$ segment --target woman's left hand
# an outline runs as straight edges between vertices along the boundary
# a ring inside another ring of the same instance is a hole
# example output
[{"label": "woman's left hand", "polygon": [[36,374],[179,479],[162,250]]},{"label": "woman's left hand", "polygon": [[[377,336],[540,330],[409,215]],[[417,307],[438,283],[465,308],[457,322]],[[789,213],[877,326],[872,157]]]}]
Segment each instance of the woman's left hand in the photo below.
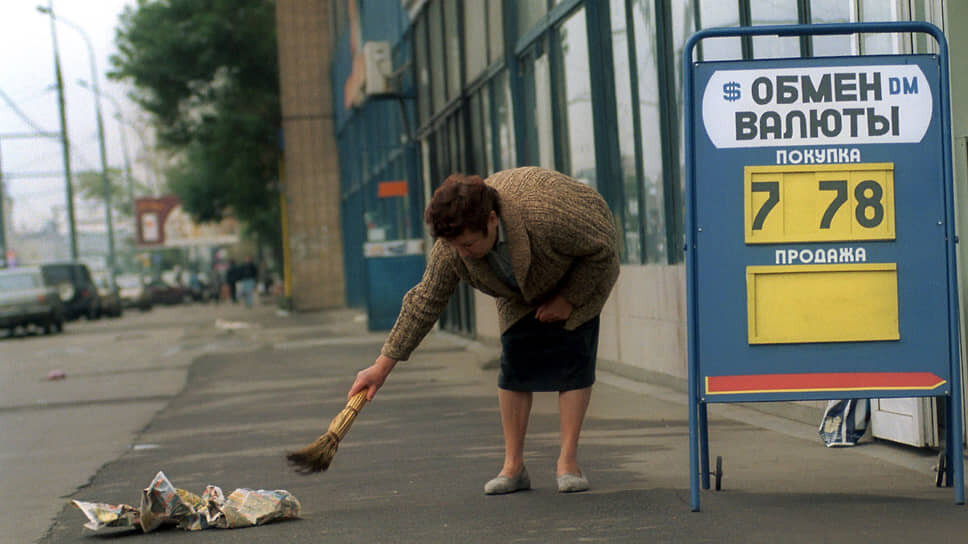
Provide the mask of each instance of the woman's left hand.
[{"label": "woman's left hand", "polygon": [[540,322],[549,323],[563,321],[567,320],[571,315],[573,308],[572,304],[563,297],[559,295],[555,295],[538,307],[535,316]]}]

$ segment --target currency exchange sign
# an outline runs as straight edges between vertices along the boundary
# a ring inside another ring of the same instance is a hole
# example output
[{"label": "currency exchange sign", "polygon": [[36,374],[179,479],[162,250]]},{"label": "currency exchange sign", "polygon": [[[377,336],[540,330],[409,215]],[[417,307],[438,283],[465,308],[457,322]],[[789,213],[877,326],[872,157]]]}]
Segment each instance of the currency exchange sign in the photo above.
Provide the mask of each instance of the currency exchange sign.
[{"label": "currency exchange sign", "polygon": [[937,56],[920,55],[705,63],[696,65],[693,101],[700,105],[695,124],[695,231],[698,307],[699,394],[704,402],[944,395],[950,384],[945,205]]}]

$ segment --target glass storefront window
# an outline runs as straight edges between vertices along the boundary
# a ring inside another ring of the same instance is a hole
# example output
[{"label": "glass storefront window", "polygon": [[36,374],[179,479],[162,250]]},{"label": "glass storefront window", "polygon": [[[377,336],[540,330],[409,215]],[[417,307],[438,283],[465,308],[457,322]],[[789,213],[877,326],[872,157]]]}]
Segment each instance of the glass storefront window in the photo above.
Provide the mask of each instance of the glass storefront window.
[{"label": "glass storefront window", "polygon": [[440,111],[446,102],[445,89],[446,82],[444,77],[445,71],[444,44],[442,17],[442,0],[431,0],[428,10],[428,20],[430,44],[429,50],[431,62],[430,63],[432,106],[433,113]]},{"label": "glass storefront window", "polygon": [[[901,53],[900,34],[864,34],[861,38],[862,49],[861,53],[866,55],[887,54]],[[860,0],[860,20],[865,22],[886,21],[895,21],[899,20],[896,3],[883,0]]]},{"label": "glass storefront window", "polygon": [[447,102],[451,101],[460,95],[462,83],[461,76],[461,55],[462,37],[459,31],[457,4],[457,0],[445,0],[444,9],[444,36],[446,44],[445,55],[446,59],[447,93]]},{"label": "glass storefront window", "polygon": [[534,60],[533,80],[535,101],[535,120],[536,142],[538,154],[537,159],[537,165],[547,168],[555,168],[554,147],[554,129],[551,104],[551,76],[549,59],[547,53],[543,53]]},{"label": "glass storefront window", "polygon": [[[750,7],[751,20],[753,25],[767,25],[798,24],[798,17],[797,0],[750,0]],[[753,56],[758,59],[767,58],[787,58],[800,56],[800,43],[798,37],[753,36]]]},{"label": "glass storefront window", "polygon": [[[911,20],[929,22],[943,28],[943,12],[941,4],[943,0],[911,0]],[[938,52],[937,44],[933,38],[929,35],[924,33],[915,33],[912,35],[913,43],[913,52],[916,54],[934,54]]]},{"label": "glass storefront window", "polygon": [[629,32],[626,23],[625,0],[611,0],[610,7],[612,45],[618,127],[621,177],[626,206],[622,237],[624,241],[624,262],[642,263],[641,245],[642,241],[640,208],[641,188],[637,174],[633,107],[633,99],[629,55]]},{"label": "glass storefront window", "polygon": [[489,63],[495,62],[504,56],[504,42],[503,0],[487,0],[488,10],[488,37]]},{"label": "glass storefront window", "polygon": [[428,54],[426,17],[421,16],[416,21],[413,32],[415,59],[415,66],[417,85],[417,101],[420,124],[424,124],[432,115],[430,67]]},{"label": "glass storefront window", "polygon": [[[811,23],[823,24],[830,23],[844,23],[851,22],[851,2],[846,2],[842,0],[810,0],[810,7]],[[830,56],[851,55],[856,53],[854,44],[855,40],[854,36],[848,35],[844,36],[812,36],[813,56]]]},{"label": "glass storefront window", "polygon": [[477,78],[488,65],[488,50],[485,46],[487,38],[487,3],[480,1],[463,2],[463,31],[464,53],[466,76],[469,82]]},{"label": "glass storefront window", "polygon": [[[727,1],[721,0],[695,0],[700,2],[700,20],[702,28],[725,27],[739,26],[739,12],[738,3],[734,0]],[[740,38],[715,38],[703,40],[702,45],[703,59],[707,61],[716,60],[742,59],[742,47]],[[674,4],[679,4],[680,9],[692,10],[691,1],[684,6],[682,0],[677,0]]]},{"label": "glass storefront window", "polygon": [[482,176],[486,175],[486,166],[484,142],[484,126],[485,122],[482,114],[481,103],[481,97],[485,94],[482,90],[473,94],[470,98],[468,102],[470,126],[470,149],[472,162],[469,173],[477,174]]},{"label": "glass storefront window", "polygon": [[483,143],[483,162],[480,166],[482,175],[487,175],[494,172],[493,157],[492,123],[490,101],[490,93],[486,87],[479,92],[481,103],[481,117],[483,133],[482,137]]},{"label": "glass storefront window", "polygon": [[515,141],[513,119],[512,105],[508,75],[506,70],[503,70],[491,80],[493,96],[493,110],[498,147],[498,163],[494,165],[494,170],[508,169],[516,165]]},{"label": "glass storefront window", "polygon": [[519,60],[523,104],[524,146],[523,166],[540,166],[555,169],[554,156],[554,136],[551,103],[551,89],[549,60],[546,51],[545,38],[540,38]]},{"label": "glass storefront window", "polygon": [[529,31],[547,12],[547,0],[516,0],[516,5],[518,18],[517,23],[518,27],[517,32],[519,38]]},{"label": "glass storefront window", "polygon": [[[632,3],[632,18],[636,50],[636,70],[638,81],[640,127],[642,140],[641,150],[643,167],[642,199],[644,207],[642,211],[645,235],[644,257],[646,262],[668,262],[663,165],[662,160],[662,137],[660,125],[660,104],[658,70],[658,58],[656,50],[656,20],[652,2],[639,0]],[[681,58],[682,44],[690,32],[681,32],[683,36],[673,33],[677,58]],[[680,5],[673,8],[673,13],[688,7]],[[692,21],[691,9],[688,18]],[[675,66],[679,66],[680,62],[674,62]]]},{"label": "glass storefront window", "polygon": [[[583,8],[578,10],[557,28],[555,38],[556,52],[559,56],[561,69],[556,71],[559,106],[558,113],[562,116],[558,132],[561,138],[561,163],[557,168],[573,177],[594,187],[596,186],[594,124],[591,99],[591,89],[585,12]],[[546,157],[542,152],[542,165],[547,165]]]}]

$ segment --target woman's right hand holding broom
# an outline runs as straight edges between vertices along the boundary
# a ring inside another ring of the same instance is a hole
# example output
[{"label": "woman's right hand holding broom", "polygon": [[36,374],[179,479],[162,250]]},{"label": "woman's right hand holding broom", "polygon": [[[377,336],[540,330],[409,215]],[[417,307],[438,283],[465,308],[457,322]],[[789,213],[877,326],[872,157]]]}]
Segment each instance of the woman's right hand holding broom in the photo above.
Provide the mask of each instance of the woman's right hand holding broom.
[{"label": "woman's right hand holding broom", "polygon": [[377,392],[382,386],[390,373],[398,362],[397,360],[381,354],[372,365],[358,372],[355,380],[348,394],[348,398],[352,398],[356,393],[364,389],[368,389],[367,400],[371,401]]}]

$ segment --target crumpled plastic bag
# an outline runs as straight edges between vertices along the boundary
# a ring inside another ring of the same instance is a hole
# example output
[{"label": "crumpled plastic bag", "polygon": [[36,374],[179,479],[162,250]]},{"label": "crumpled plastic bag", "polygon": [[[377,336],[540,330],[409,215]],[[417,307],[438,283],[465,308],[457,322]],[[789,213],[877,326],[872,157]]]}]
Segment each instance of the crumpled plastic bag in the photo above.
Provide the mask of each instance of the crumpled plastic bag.
[{"label": "crumpled plastic bag", "polygon": [[163,472],[159,472],[142,494],[139,508],[123,504],[115,505],[74,500],[74,505],[82,511],[89,520],[83,527],[96,531],[111,527],[139,527],[146,533],[165,525],[176,525],[181,529],[193,531],[214,528],[230,529],[264,524],[270,521],[300,517],[301,506],[298,500],[286,490],[254,490],[243,488],[236,489],[227,498],[218,486],[208,485],[201,496],[174,487]]},{"label": "crumpled plastic bag", "polygon": [[869,399],[850,399],[848,400],[832,400],[828,402],[819,429],[819,433],[827,447],[847,447],[854,446],[866,433],[870,419]]},{"label": "crumpled plastic bag", "polygon": [[73,500],[74,505],[82,511],[89,520],[84,527],[93,531],[97,531],[106,528],[140,527],[140,513],[138,509],[128,505],[114,505],[103,503],[97,503]]},{"label": "crumpled plastic bag", "polygon": [[278,519],[296,518],[300,515],[301,506],[294,496],[284,490],[255,490],[239,488],[229,495],[221,509],[225,516],[227,527],[232,528],[259,525]]}]

